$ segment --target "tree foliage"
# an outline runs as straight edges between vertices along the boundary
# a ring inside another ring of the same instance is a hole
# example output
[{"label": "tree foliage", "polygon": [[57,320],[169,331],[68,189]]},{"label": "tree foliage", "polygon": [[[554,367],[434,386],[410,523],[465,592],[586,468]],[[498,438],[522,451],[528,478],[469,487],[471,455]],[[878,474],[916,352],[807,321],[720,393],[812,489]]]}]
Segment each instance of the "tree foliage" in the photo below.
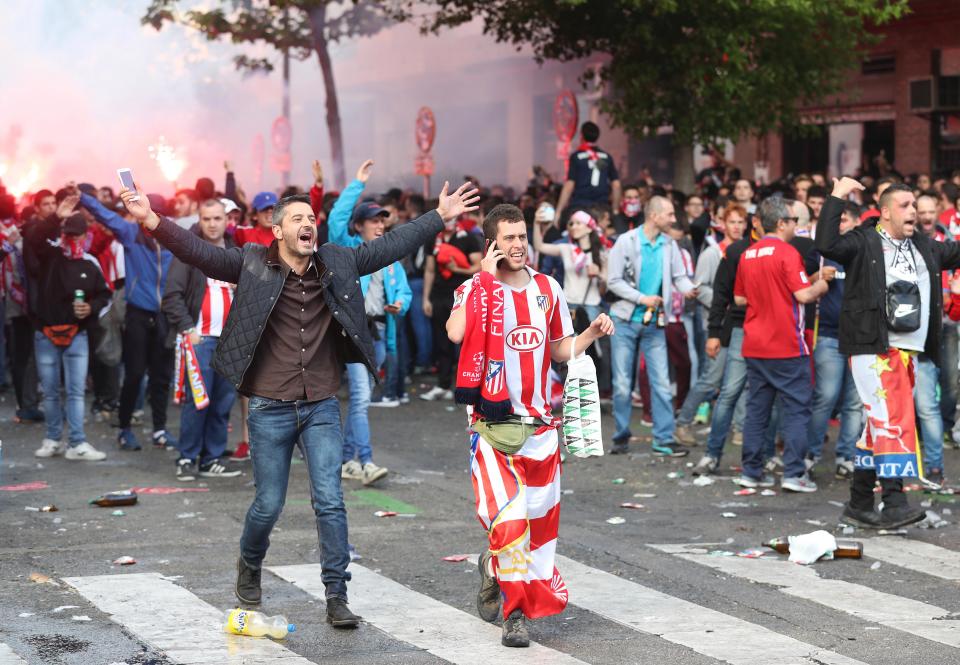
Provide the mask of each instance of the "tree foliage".
[{"label": "tree foliage", "polygon": [[[909,10],[905,0],[431,0],[427,12],[420,12],[421,28],[432,33],[481,18],[485,32],[500,41],[531,48],[538,61],[595,58],[602,62],[601,68],[584,73],[585,80],[597,74],[607,88],[601,107],[615,125],[635,136],[650,135],[663,126],[673,126],[675,143],[713,143],[721,139],[737,140],[742,134],[794,129],[800,125],[798,104],[817,103],[842,90],[847,75],[863,56],[863,49],[875,40],[870,28],[897,18]],[[407,5],[410,9],[425,4],[418,0]]]}]

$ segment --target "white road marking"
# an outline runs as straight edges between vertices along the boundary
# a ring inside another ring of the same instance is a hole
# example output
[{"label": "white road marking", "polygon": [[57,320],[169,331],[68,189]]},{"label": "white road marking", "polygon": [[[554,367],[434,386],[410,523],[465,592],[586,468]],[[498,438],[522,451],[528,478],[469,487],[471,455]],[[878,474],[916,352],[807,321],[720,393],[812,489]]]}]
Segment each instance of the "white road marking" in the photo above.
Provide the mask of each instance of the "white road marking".
[{"label": "white road marking", "polygon": [[925,542],[896,537],[877,537],[864,540],[864,555],[882,561],[946,580],[960,580],[960,553]]},{"label": "white road marking", "polygon": [[567,585],[571,603],[637,631],[656,635],[667,641],[685,646],[696,652],[735,665],[811,665],[815,663],[835,665],[865,665],[859,661],[778,633],[761,626],[654,590],[558,555],[557,566]]},{"label": "white road marking", "polygon": [[820,578],[814,567],[797,565],[784,559],[751,559],[736,557],[709,557],[700,546],[664,544],[650,546],[659,550],[720,571],[726,574],[777,587],[781,592],[850,614],[862,620],[876,623],[953,647],[960,647],[960,621],[941,620],[952,613],[947,609],[840,580]]},{"label": "white road marking", "polygon": [[146,573],[64,578],[66,582],[112,619],[164,654],[172,662],[188,665],[200,664],[267,665],[280,662],[284,665],[314,665],[310,661],[268,639],[261,639],[225,634],[221,628],[221,611],[157,573]]},{"label": "white road marking", "polygon": [[0,643],[0,665],[27,665],[27,661],[21,658],[7,645],[1,642]]},{"label": "white road marking", "polygon": [[[532,642],[529,649],[509,649],[501,645],[501,628],[411,589],[355,563],[349,566],[352,577],[350,585],[350,608],[367,622],[394,637],[458,665],[483,665],[504,662],[535,665],[583,663],[576,658]],[[269,571],[319,599],[325,599],[325,589],[321,579],[321,566],[316,564],[267,567]]]}]

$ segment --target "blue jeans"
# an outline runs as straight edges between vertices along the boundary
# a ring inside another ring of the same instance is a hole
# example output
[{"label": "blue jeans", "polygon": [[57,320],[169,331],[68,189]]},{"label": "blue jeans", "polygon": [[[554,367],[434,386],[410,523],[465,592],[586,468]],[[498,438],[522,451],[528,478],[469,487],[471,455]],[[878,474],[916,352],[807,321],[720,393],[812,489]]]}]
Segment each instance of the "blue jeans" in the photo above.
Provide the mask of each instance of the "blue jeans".
[{"label": "blue jeans", "polygon": [[726,354],[723,381],[719,396],[715,405],[708,442],[707,454],[717,460],[721,458],[725,441],[729,432],[733,420],[736,407],[746,382],[747,374],[747,367],[742,355],[742,347],[744,334],[742,327],[734,327]]},{"label": "blue jeans", "polygon": [[756,479],[762,478],[764,466],[764,451],[774,404],[777,398],[781,401],[780,426],[784,441],[784,478],[801,477],[805,472],[804,460],[807,448],[807,431],[810,421],[812,392],[809,357],[802,356],[796,358],[774,359],[746,358],[749,389],[749,408],[745,419],[743,433],[742,466],[744,475]]},{"label": "blue jeans", "polygon": [[808,457],[817,458],[821,456],[830,416],[839,403],[840,425],[835,450],[837,460],[853,461],[855,445],[863,432],[864,422],[863,405],[854,382],[847,356],[839,352],[837,338],[819,336],[814,351],[815,373],[816,378],[808,436]]},{"label": "blue jeans", "polygon": [[409,283],[412,294],[411,305],[408,312],[413,330],[416,351],[414,355],[415,364],[420,367],[430,367],[432,360],[432,326],[431,319],[424,314],[422,306],[423,286],[423,278],[410,278]]},{"label": "blue jeans", "polygon": [[312,504],[316,517],[322,570],[321,578],[326,588],[326,597],[347,598],[346,582],[350,581],[347,518],[341,490],[341,453],[342,447],[339,403],[335,397],[319,401],[283,401],[254,396],[249,401],[248,425],[256,495],[247,513],[240,545],[242,557],[252,567],[259,569],[269,546],[269,535],[280,515],[285,501],[293,449],[299,443],[308,468]]},{"label": "blue jeans", "polygon": [[384,361],[386,376],[383,393],[385,397],[396,399],[406,395],[405,382],[408,364],[409,352],[407,344],[406,315],[397,315],[396,320],[396,351],[392,353],[387,352]]},{"label": "blue jeans", "polygon": [[914,394],[917,424],[923,441],[923,461],[925,469],[943,469],[943,443],[944,427],[937,393],[940,370],[930,359],[922,355],[917,357]]},{"label": "blue jeans", "polygon": [[46,419],[46,438],[59,442],[63,433],[63,413],[60,396],[61,376],[61,367],[64,376],[66,399],[65,409],[69,430],[69,446],[73,447],[86,441],[84,430],[84,399],[89,353],[87,335],[86,331],[80,331],[74,337],[69,346],[63,347],[57,346],[40,332],[35,332],[34,345],[37,368],[44,394],[44,407]]},{"label": "blue jeans", "polygon": [[644,353],[651,392],[654,442],[660,444],[674,442],[674,419],[669,377],[665,331],[653,325],[644,325],[627,321],[614,316],[617,332],[611,339],[613,367],[613,401],[616,431],[612,440],[616,443],[626,443],[631,436],[630,423],[632,414],[631,393],[632,378],[636,373],[638,347]]},{"label": "blue jeans", "polygon": [[712,401],[717,395],[722,385],[727,352],[727,348],[721,348],[715,359],[706,356],[706,360],[703,364],[704,370],[694,384],[687,396],[676,418],[677,424],[685,426],[691,424],[701,403]]},{"label": "blue jeans", "polygon": [[211,364],[219,338],[205,336],[195,348],[199,368],[201,372],[210,402],[206,408],[198,411],[188,385],[181,411],[179,448],[180,457],[206,464],[223,456],[227,443],[227,429],[230,412],[236,397],[236,392],[232,384],[212,369]]}]

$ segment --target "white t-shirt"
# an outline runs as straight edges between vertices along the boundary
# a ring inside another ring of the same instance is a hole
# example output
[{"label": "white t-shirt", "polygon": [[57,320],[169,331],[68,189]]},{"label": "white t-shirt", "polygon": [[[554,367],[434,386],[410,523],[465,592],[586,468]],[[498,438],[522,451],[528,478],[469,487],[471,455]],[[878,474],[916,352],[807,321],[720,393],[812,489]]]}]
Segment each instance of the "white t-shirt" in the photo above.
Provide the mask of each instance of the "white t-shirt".
[{"label": "white t-shirt", "polygon": [[[539,418],[548,423],[552,420],[549,390],[550,344],[572,335],[574,331],[567,303],[562,290],[556,280],[527,267],[531,280],[523,289],[515,289],[496,281],[496,287],[504,288],[504,366],[500,371],[504,372],[512,407],[512,414]],[[469,295],[472,283],[472,278],[457,288],[454,295],[453,312],[461,307]]]}]

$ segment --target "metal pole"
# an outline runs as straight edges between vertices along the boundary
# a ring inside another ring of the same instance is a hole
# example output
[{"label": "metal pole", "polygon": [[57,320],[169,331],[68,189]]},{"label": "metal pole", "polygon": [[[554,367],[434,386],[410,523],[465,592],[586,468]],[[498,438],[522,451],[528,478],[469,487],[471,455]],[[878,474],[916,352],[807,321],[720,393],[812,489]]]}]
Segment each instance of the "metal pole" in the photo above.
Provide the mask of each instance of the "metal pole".
[{"label": "metal pole", "polygon": [[430,176],[425,174],[423,177],[423,196],[425,200],[429,200],[430,196]]},{"label": "metal pole", "polygon": [[[289,47],[285,46],[283,52],[283,84],[282,115],[287,121],[287,126],[292,128],[290,121],[290,66]],[[282,171],[282,185],[285,189],[290,183],[290,171]],[[288,22],[289,10],[285,8],[283,14],[283,22],[285,34],[288,30]],[[292,157],[292,138],[289,152]]]}]

